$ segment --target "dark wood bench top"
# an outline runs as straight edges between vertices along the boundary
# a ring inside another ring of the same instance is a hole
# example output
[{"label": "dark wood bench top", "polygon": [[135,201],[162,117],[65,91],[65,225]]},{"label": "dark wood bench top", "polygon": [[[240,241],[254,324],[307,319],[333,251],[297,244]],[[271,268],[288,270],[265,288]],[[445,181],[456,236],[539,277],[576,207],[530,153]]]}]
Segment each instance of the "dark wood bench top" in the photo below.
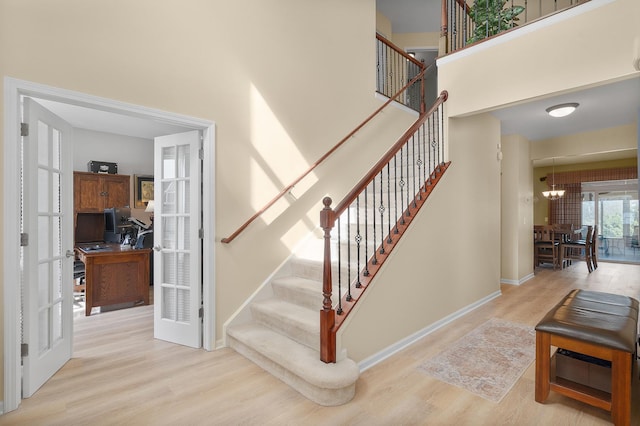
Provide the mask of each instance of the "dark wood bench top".
[{"label": "dark wood bench top", "polygon": [[617,350],[634,353],[636,342],[639,305],[639,301],[631,297],[599,292],[583,290],[573,290],[568,294],[536,325],[536,330],[587,342]]}]

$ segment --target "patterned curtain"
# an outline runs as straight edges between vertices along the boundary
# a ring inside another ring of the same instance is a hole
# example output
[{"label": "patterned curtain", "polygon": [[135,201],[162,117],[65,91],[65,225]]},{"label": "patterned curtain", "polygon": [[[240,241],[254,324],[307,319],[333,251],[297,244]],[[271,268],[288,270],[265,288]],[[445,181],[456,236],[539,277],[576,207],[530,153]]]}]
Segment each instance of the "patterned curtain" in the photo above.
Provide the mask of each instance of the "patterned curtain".
[{"label": "patterned curtain", "polygon": [[574,183],[557,186],[557,189],[563,189],[566,191],[564,196],[556,200],[550,200],[549,203],[550,209],[549,224],[553,225],[558,224],[564,224],[581,225],[582,221],[581,212],[582,214],[582,203],[581,184],[577,183]]},{"label": "patterned curtain", "polygon": [[624,167],[626,168],[605,169],[585,170],[557,173],[553,176],[548,173],[546,182],[550,185],[553,178],[557,189],[563,189],[566,191],[564,196],[557,200],[549,200],[549,224],[566,224],[581,225],[582,221],[581,215],[582,207],[582,203],[581,186],[582,182],[589,182],[613,180],[638,179],[638,169],[634,167]]}]

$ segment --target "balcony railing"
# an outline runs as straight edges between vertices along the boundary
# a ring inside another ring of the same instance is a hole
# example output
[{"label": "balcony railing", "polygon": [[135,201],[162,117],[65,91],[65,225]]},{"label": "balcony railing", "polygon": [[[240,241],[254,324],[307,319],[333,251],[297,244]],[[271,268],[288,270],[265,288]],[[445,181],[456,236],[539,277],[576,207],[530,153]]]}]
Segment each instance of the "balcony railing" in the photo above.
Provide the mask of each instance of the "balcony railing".
[{"label": "balcony railing", "polygon": [[441,35],[444,43],[441,49],[441,55],[456,51],[476,42],[489,38],[519,26],[567,9],[589,1],[590,0],[475,0],[475,2],[467,2],[463,0],[442,0]]}]

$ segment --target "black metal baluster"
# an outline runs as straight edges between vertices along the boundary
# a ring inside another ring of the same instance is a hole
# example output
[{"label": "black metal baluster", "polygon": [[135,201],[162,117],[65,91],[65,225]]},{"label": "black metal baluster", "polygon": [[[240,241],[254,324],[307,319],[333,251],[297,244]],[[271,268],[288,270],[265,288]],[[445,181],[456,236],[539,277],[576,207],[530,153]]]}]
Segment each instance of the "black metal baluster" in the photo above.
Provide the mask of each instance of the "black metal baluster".
[{"label": "black metal baluster", "polygon": [[434,168],[435,161],[432,154],[432,142],[434,138],[433,114],[431,114],[428,119],[429,138],[427,146],[429,154],[429,176],[428,181],[431,185],[431,178]]},{"label": "black metal baluster", "polygon": [[387,164],[387,201],[388,223],[388,237],[387,242],[392,244],[393,240],[391,234],[391,222],[392,224],[391,215],[391,190],[390,165],[390,161]]},{"label": "black metal baluster", "polygon": [[338,269],[337,273],[338,279],[338,307],[336,313],[340,316],[343,312],[341,301],[342,300],[341,293],[342,295],[341,276],[342,278],[341,269],[341,246],[340,242],[341,234],[341,219],[342,218],[338,217],[337,222],[337,235],[338,245],[337,249],[338,261]]},{"label": "black metal baluster", "polygon": [[[360,268],[361,254],[361,243],[362,239],[360,227],[360,195],[358,195],[356,199],[356,204],[357,216],[356,220],[357,224],[357,233],[355,238],[357,249],[357,281],[355,287],[360,289],[362,285],[361,283],[360,276],[361,266]],[[347,300],[351,301],[351,295],[350,293]]]},{"label": "black metal baluster", "polygon": [[[403,165],[404,148],[404,144],[400,149],[400,168],[401,174],[399,183],[400,189],[401,211],[402,212],[404,212],[404,189],[405,185]],[[403,225],[405,224],[404,215],[403,213],[401,219],[401,224]]]},{"label": "black metal baluster", "polygon": [[369,276],[370,273],[368,269],[368,258],[369,260],[368,251],[368,247],[369,243],[368,236],[368,198],[367,194],[368,190],[368,185],[364,190],[364,194],[365,206],[364,210],[365,226],[364,224],[365,232],[365,240],[364,238],[365,246],[365,268],[363,276]]},{"label": "black metal baluster", "polygon": [[411,216],[409,207],[411,202],[410,198],[410,181],[411,177],[409,176],[410,172],[410,154],[409,141],[404,145],[407,147],[406,158],[407,185],[406,196],[407,207],[406,212],[406,216]]},{"label": "black metal baluster", "polygon": [[413,179],[413,207],[416,208],[417,206],[417,199],[418,192],[416,188],[416,182],[419,177],[419,173],[416,169],[417,162],[415,148],[416,147],[415,134],[411,138],[412,155],[412,159]]},{"label": "black metal baluster", "polygon": [[443,105],[441,104],[436,110],[438,114],[437,114],[440,120],[440,126],[438,129],[438,141],[439,165],[438,172],[442,172],[440,166],[444,164],[444,147],[442,146],[444,137],[444,122]]},{"label": "black metal baluster", "polygon": [[422,199],[422,188],[424,180],[424,170],[421,175],[421,171],[423,162],[421,155],[421,146],[424,139],[423,129],[423,125],[422,123],[418,130],[418,142],[417,140],[418,157],[416,161],[417,165],[418,179],[420,179],[418,182],[417,199],[420,200]]},{"label": "black metal baluster", "polygon": [[351,282],[352,284],[351,273],[352,270],[351,265],[351,220],[350,216],[351,206],[349,206],[347,210],[347,269],[347,273],[348,293],[348,297],[351,298]]},{"label": "black metal baluster", "polygon": [[[381,239],[380,250],[380,254],[385,254],[384,243],[384,214],[385,210],[383,192],[383,175],[381,169],[380,174],[380,204],[378,208],[380,215],[380,235]],[[374,179],[375,182],[375,176]]]},{"label": "black metal baluster", "polygon": [[375,176],[372,180],[372,202],[373,208],[374,210],[372,215],[373,217],[373,241],[374,245],[373,252],[373,257],[372,264],[376,265],[377,263],[376,251],[375,247],[376,241],[376,216],[375,212],[376,204],[376,197],[375,180]]},{"label": "black metal baluster", "polygon": [[398,183],[398,178],[397,173],[398,175],[397,166],[397,152],[394,156],[393,160],[394,164],[394,208],[395,212],[394,216],[395,220],[394,220],[396,224],[394,233],[398,235],[399,231],[397,226],[398,220],[398,187],[397,189]]}]

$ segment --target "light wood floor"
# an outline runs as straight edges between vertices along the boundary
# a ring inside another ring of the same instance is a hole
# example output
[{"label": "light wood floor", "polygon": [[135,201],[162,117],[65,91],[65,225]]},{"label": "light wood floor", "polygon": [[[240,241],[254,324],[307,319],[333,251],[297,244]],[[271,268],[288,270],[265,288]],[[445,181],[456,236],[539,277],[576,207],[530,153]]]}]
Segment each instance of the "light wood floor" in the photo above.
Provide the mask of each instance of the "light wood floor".
[{"label": "light wood floor", "polygon": [[[530,366],[506,397],[498,404],[487,401],[468,392],[446,384],[417,371],[417,366],[486,320],[496,317],[533,326],[569,289],[580,288],[624,294],[640,299],[640,266],[605,263],[589,275],[583,262],[577,262],[563,272],[539,268],[535,278],[520,286],[502,286],[503,295],[361,374],[354,401],[339,407],[323,407],[316,405],[229,348],[213,351],[195,350],[153,339],[151,306],[133,308],[80,318],[76,322],[74,357],[30,399],[23,400],[19,409],[0,417],[1,425],[96,425],[109,424],[132,425],[439,425],[611,425],[609,413],[552,393],[544,405],[534,402],[534,363]],[[634,425],[640,425],[640,404],[637,367],[634,373]]]}]

